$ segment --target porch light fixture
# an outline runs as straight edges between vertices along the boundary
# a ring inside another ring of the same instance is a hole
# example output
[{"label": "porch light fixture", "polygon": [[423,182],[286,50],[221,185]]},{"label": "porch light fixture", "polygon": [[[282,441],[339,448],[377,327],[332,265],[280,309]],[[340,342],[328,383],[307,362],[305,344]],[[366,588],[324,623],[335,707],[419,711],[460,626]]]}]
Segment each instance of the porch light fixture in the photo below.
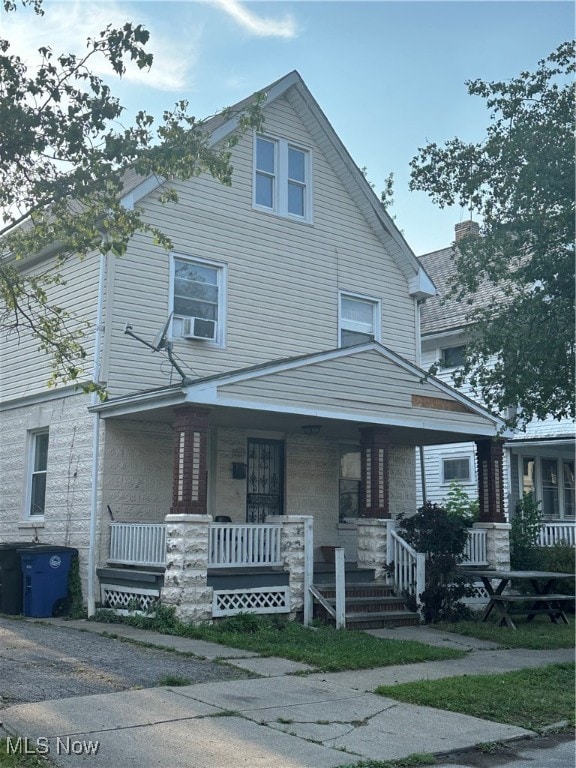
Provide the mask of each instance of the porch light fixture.
[{"label": "porch light fixture", "polygon": [[320,433],[321,429],[321,425],[317,424],[309,424],[307,425],[303,425],[301,428],[304,434],[309,435],[316,435]]}]

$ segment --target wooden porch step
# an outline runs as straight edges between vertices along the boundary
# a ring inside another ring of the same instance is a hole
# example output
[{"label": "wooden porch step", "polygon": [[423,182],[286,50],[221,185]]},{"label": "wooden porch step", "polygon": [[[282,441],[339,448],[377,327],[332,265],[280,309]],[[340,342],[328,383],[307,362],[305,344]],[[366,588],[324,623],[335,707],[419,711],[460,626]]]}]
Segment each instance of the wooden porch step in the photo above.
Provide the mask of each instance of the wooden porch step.
[{"label": "wooden porch step", "polygon": [[391,611],[354,613],[346,612],[346,627],[349,629],[373,629],[402,626],[417,626],[420,622],[419,614],[406,610]]},{"label": "wooden porch step", "polygon": [[387,596],[383,598],[363,597],[350,597],[346,596],[346,613],[388,613],[397,610],[405,610],[405,604],[402,597],[392,596]]},{"label": "wooden porch step", "polygon": [[[364,582],[346,582],[346,593],[347,599],[356,597],[359,598],[365,597],[378,598],[394,596],[393,588],[389,585],[383,582],[373,581],[368,581]],[[314,584],[322,594],[328,599],[334,599],[336,592],[336,585],[332,583],[321,584]]]}]

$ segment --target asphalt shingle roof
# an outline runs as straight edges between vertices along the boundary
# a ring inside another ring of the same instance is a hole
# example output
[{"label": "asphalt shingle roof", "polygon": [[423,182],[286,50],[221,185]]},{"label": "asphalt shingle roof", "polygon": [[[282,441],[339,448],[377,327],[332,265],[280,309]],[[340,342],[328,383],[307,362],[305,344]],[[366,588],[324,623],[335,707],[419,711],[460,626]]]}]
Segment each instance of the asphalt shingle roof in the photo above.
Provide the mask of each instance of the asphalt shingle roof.
[{"label": "asphalt shingle roof", "polygon": [[481,286],[477,293],[469,300],[459,301],[454,298],[446,298],[452,284],[452,280],[456,273],[455,260],[456,248],[452,246],[425,254],[419,257],[420,262],[438,289],[437,295],[426,300],[421,310],[421,333],[426,335],[460,328],[474,323],[474,310],[497,304],[502,300],[502,292],[500,288],[486,281]]}]

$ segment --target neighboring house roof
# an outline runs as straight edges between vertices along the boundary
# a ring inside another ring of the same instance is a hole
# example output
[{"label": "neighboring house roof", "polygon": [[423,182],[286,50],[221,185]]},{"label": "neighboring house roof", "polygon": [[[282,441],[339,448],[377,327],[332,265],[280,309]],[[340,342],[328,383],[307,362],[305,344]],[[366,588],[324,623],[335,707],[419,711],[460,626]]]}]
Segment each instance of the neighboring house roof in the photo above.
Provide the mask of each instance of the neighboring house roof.
[{"label": "neighboring house roof", "polygon": [[[419,299],[433,296],[436,291],[434,284],[378,198],[362,172],[356,165],[297,71],[293,71],[261,90],[266,94],[263,109],[281,97],[286,97],[293,108],[340,178],[346,190],[363,214],[373,231],[409,282],[409,294]],[[204,127],[211,135],[211,143],[215,144],[234,131],[238,124],[238,114],[255,100],[255,94],[230,107],[233,117],[220,114],[206,121]],[[132,207],[164,181],[156,176],[140,180],[140,184],[133,174],[126,177],[124,201],[127,207]]]},{"label": "neighboring house roof", "polygon": [[453,388],[376,342],[368,342],[360,345],[278,360],[247,368],[203,378],[184,384],[112,399],[94,406],[90,410],[100,412],[103,417],[123,416],[187,404],[280,413],[363,424],[380,424],[389,427],[400,444],[407,441],[407,430],[417,430],[425,442],[442,442],[494,435],[504,426],[502,420]]},{"label": "neighboring house roof", "polygon": [[473,314],[475,309],[484,308],[498,302],[502,296],[501,289],[485,281],[471,301],[459,301],[448,296],[453,278],[456,274],[455,258],[456,246],[453,245],[418,257],[420,262],[436,286],[438,291],[436,295],[426,299],[421,309],[421,334],[425,336],[455,330],[474,324]]}]

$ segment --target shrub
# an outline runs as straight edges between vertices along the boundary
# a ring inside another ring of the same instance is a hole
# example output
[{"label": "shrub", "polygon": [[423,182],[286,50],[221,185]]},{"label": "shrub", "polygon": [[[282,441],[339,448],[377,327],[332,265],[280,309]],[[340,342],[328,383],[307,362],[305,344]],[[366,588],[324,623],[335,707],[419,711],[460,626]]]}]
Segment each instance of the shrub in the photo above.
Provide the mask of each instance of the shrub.
[{"label": "shrub", "polygon": [[462,521],[465,525],[469,527],[478,520],[479,512],[479,500],[470,498],[460,483],[453,480],[450,484],[447,496],[443,501],[443,506],[449,516],[456,520]]},{"label": "shrub", "polygon": [[426,553],[425,590],[418,596],[422,602],[422,611],[425,622],[453,621],[469,617],[470,611],[462,602],[462,597],[471,596],[472,591],[469,579],[455,570],[463,562],[468,533],[467,525],[457,516],[448,514],[447,509],[427,501],[414,516],[407,517],[399,516],[398,527],[403,537],[416,551]]},{"label": "shrub", "polygon": [[539,502],[535,500],[533,494],[527,493],[517,502],[515,512],[511,522],[510,540],[511,568],[519,570],[541,570],[538,565],[538,554],[537,554],[539,535],[542,528],[542,516]]}]

